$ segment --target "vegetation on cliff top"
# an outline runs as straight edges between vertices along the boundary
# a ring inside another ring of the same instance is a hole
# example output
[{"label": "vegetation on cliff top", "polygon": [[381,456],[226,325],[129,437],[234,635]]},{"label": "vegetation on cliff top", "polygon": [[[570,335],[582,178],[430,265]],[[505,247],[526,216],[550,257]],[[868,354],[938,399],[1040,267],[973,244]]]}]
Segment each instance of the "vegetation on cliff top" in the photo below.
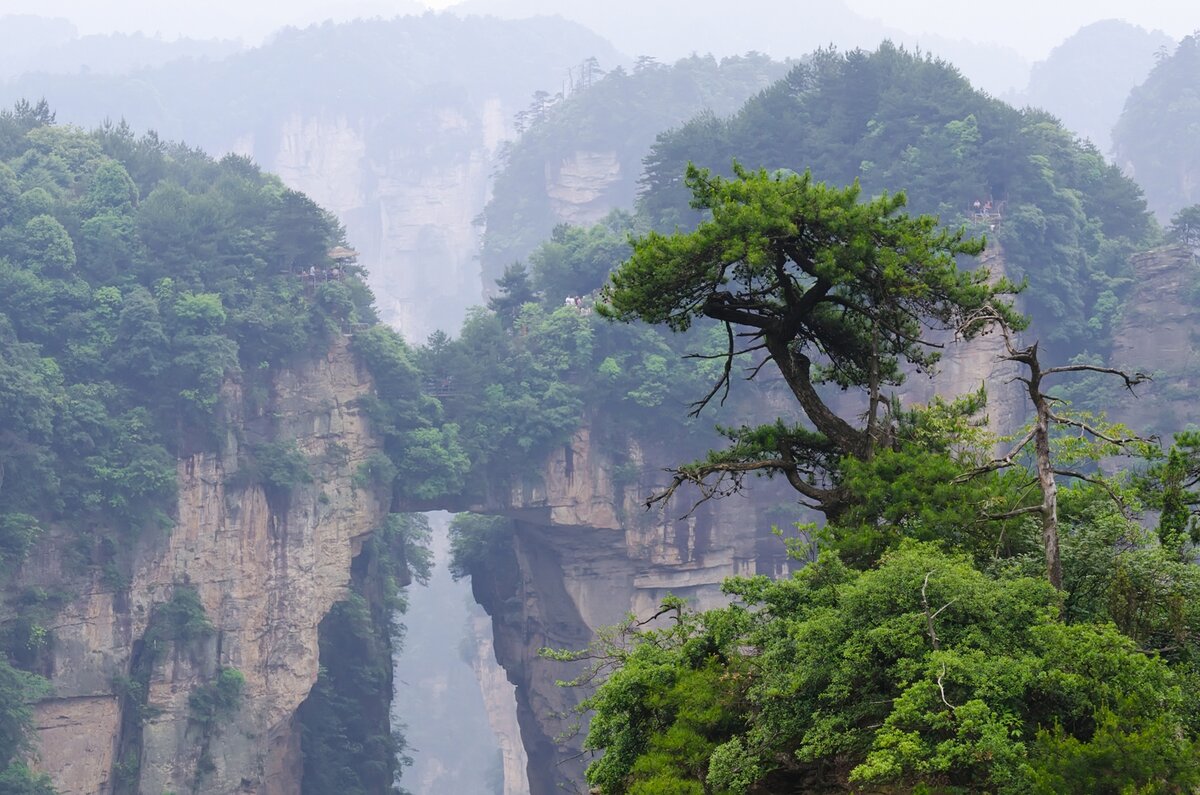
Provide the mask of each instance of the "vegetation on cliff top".
[{"label": "vegetation on cliff top", "polygon": [[[372,296],[355,266],[336,265],[327,253],[343,240],[340,226],[328,213],[241,157],[213,160],[199,152],[110,124],[91,132],[55,125],[47,105],[22,103],[0,115],[0,579],[6,583],[0,674],[25,688],[25,696],[0,706],[13,731],[0,736],[0,768],[12,761],[6,783],[25,777],[31,786],[42,786],[16,763],[30,715],[24,701],[39,697],[32,672],[47,673],[54,647],[44,622],[69,598],[70,582],[57,591],[22,587],[15,577],[30,550],[53,531],[72,580],[97,575],[105,588],[129,588],[129,552],[144,533],[169,531],[175,509],[177,460],[199,451],[220,452],[236,438],[242,465],[226,486],[261,484],[276,503],[312,478],[311,465],[290,439],[256,438],[228,423],[227,384],[239,385],[247,417],[266,416],[275,372],[325,353],[336,336],[358,329],[355,345],[380,387],[365,407],[386,441],[381,490],[426,496],[459,490],[466,464],[455,442],[454,425],[441,426],[437,403],[420,395],[421,378],[397,334],[373,325]],[[226,674],[195,699],[193,716],[211,726],[233,699],[234,674]],[[128,748],[120,764],[136,783],[139,748]],[[392,765],[385,753],[376,763]]]},{"label": "vegetation on cliff top", "polygon": [[[148,137],[136,140],[125,128],[107,127],[90,133],[54,125],[46,107],[23,105],[0,118],[0,352],[0,403],[5,437],[0,442],[0,468],[5,473],[0,505],[6,562],[11,569],[41,527],[53,523],[105,528],[119,544],[149,526],[166,526],[173,508],[175,456],[222,445],[226,432],[218,402],[224,380],[237,376],[261,400],[265,372],[322,349],[345,323],[372,318],[369,292],[357,277],[314,285],[299,274],[326,261],[326,250],[341,238],[338,224],[315,204],[234,156],[217,163],[197,152]],[[102,538],[82,539],[81,555],[88,561]]]},{"label": "vegetation on cliff top", "polygon": [[963,222],[1003,244],[1008,278],[1030,282],[1024,307],[1043,327],[1043,339],[1061,353],[1104,352],[1132,276],[1126,259],[1135,248],[1152,240],[1156,232],[1139,189],[1089,143],[1079,142],[1054,119],[1040,110],[1017,110],[972,88],[951,65],[885,44],[876,51],[840,54],[823,50],[748,103],[732,119],[702,116],[661,137],[646,161],[640,209],[649,223],[664,232],[699,221],[683,178],[688,162],[724,175],[734,160],[765,169],[811,170],[821,180],[843,185],[859,179],[865,195],[904,190],[913,212],[937,214],[950,229]]}]

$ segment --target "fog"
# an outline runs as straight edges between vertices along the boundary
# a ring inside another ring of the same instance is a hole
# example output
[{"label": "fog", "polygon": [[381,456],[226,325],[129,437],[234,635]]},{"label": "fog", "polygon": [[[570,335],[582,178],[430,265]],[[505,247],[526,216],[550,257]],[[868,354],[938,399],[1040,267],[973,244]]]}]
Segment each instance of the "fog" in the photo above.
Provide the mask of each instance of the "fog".
[{"label": "fog", "polygon": [[[567,18],[593,22],[607,16],[620,25],[613,3],[581,3],[570,0],[428,0],[266,0],[250,3],[233,0],[212,0],[206,3],[142,0],[97,3],[90,0],[6,0],[0,4],[0,14],[24,14],[65,18],[75,25],[81,35],[136,32],[165,37],[235,38],[255,44],[280,27],[308,25],[330,19],[337,21],[466,7],[477,13],[558,13]],[[1117,18],[1150,29],[1160,29],[1178,39],[1196,27],[1193,3],[1176,0],[1149,0],[1133,4],[1124,0],[1067,0],[1053,3],[1019,0],[998,4],[959,2],[955,0],[846,0],[844,4],[819,0],[802,0],[788,4],[772,3],[770,9],[803,17],[807,27],[819,31],[827,20],[840,18],[848,11],[892,29],[914,35],[927,34],[1009,47],[1028,60],[1042,59],[1054,45],[1080,27],[1102,19]],[[734,13],[729,4],[689,3],[693,17],[708,16],[724,25],[762,24],[759,19],[747,18],[747,4],[738,4]],[[654,9],[677,6],[670,0],[654,0],[636,4],[652,14]],[[643,30],[652,37],[670,33],[667,29]],[[687,23],[673,22],[671,26],[687,28]]]}]

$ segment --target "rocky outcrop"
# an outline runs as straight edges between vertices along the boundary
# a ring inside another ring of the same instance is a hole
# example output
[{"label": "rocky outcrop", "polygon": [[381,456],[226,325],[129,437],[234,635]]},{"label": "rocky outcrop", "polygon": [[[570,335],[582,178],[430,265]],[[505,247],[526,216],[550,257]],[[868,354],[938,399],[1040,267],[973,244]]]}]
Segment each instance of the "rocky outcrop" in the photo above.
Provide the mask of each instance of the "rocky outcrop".
[{"label": "rocky outcrop", "polygon": [[561,222],[582,226],[590,225],[598,221],[617,204],[617,197],[609,195],[609,188],[622,178],[622,166],[617,151],[578,151],[556,163],[546,163],[545,190],[555,217]]},{"label": "rocky outcrop", "polygon": [[[720,583],[730,575],[779,574],[789,566],[782,543],[771,532],[770,509],[779,503],[761,490],[755,495],[705,503],[687,518],[676,519],[676,513],[646,512],[639,503],[640,495],[657,486],[666,462],[634,446],[618,471],[613,451],[596,444],[586,426],[550,457],[539,478],[514,488],[507,505],[488,508],[515,518],[514,544],[471,579],[475,596],[492,617],[496,656],[517,690],[518,720],[528,760],[529,793],[539,795],[579,785],[587,759],[579,755],[579,716],[571,712],[584,693],[580,688],[563,688],[556,683],[579,675],[582,667],[542,658],[537,652],[543,648],[584,648],[599,628],[620,622],[629,612],[649,617],[668,593],[685,598],[701,609],[721,605]],[[627,483],[614,479],[614,473],[630,471],[630,464],[642,474]]]},{"label": "rocky outcrop", "polygon": [[1200,324],[1200,311],[1193,297],[1200,286],[1200,265],[1191,249],[1184,246],[1171,246],[1141,253],[1131,258],[1136,284],[1124,307],[1122,319],[1113,340],[1112,365],[1130,372],[1143,372],[1153,377],[1154,382],[1137,388],[1137,400],[1125,393],[1119,382],[1109,384],[1113,391],[1111,418],[1122,421],[1141,434],[1167,432],[1186,427],[1195,421],[1195,396],[1200,386],[1200,356],[1195,343]]},{"label": "rocky outcrop", "polygon": [[520,725],[516,715],[514,689],[496,659],[491,622],[485,614],[480,612],[471,616],[468,628],[472,641],[470,663],[483,696],[489,725],[499,745],[503,775],[503,795],[526,795],[530,791],[527,772],[528,758],[521,740]]},{"label": "rocky outcrop", "polygon": [[[93,795],[122,790],[143,793],[297,793],[300,787],[299,740],[293,716],[318,677],[318,624],[334,603],[346,596],[352,561],[366,535],[381,524],[389,501],[352,479],[360,463],[381,447],[356,404],[373,386],[342,338],[324,356],[294,369],[281,371],[271,380],[269,405],[260,413],[248,414],[237,384],[228,384],[222,399],[230,432],[221,453],[198,453],[178,462],[178,518],[172,531],[138,537],[122,564],[131,573],[123,587],[97,575],[86,583],[71,582],[68,544],[47,543],[21,575],[25,586],[73,589],[73,596],[47,629],[55,640],[48,669],[55,696],[35,706],[40,748],[37,761],[64,795]],[[314,476],[284,496],[237,477],[247,440],[295,439]],[[211,628],[187,643],[158,644],[146,635],[157,611],[185,587],[198,597]],[[245,684],[234,708],[218,722],[198,720],[192,698],[225,667],[238,670]],[[131,675],[144,660],[147,711],[133,715],[137,700],[129,697]]]}]

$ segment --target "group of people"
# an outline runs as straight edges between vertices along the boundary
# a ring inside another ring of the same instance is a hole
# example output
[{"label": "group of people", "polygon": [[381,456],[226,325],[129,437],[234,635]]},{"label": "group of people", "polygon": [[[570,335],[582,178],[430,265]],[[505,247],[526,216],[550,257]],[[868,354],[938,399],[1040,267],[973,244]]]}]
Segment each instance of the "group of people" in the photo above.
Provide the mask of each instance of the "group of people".
[{"label": "group of people", "polygon": [[343,275],[343,271],[340,267],[326,268],[319,268],[315,265],[311,265],[307,272],[301,272],[301,277],[306,279],[314,286],[321,282],[340,281]]},{"label": "group of people", "polygon": [[567,296],[564,300],[564,305],[573,308],[582,313],[586,313],[590,312],[590,303],[585,305],[583,296]]}]

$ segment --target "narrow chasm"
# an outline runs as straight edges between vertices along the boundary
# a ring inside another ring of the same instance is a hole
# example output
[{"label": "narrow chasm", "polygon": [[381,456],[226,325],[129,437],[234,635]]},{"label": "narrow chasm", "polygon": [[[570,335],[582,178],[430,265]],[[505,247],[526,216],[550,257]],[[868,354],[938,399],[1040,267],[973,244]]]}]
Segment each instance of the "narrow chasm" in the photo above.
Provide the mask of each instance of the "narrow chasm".
[{"label": "narrow chasm", "polygon": [[518,795],[529,792],[524,751],[519,737],[514,689],[496,661],[491,620],[473,600],[469,579],[454,576],[449,535],[451,513],[428,513],[433,567],[426,587],[411,586],[406,590],[407,612],[395,620],[404,622],[404,648],[395,658],[395,697],[392,714],[393,727],[402,727],[412,765],[403,772],[402,788],[415,795],[456,792],[486,795]]},{"label": "narrow chasm", "polygon": [[353,559],[349,598],[335,604],[319,625],[319,679],[297,712],[303,758],[302,794],[391,795],[405,756],[405,737],[393,729],[390,717],[390,699],[379,695],[392,693],[392,656],[402,634],[392,618],[403,604],[399,589],[409,581],[403,546],[378,533],[364,544],[362,552]]}]

